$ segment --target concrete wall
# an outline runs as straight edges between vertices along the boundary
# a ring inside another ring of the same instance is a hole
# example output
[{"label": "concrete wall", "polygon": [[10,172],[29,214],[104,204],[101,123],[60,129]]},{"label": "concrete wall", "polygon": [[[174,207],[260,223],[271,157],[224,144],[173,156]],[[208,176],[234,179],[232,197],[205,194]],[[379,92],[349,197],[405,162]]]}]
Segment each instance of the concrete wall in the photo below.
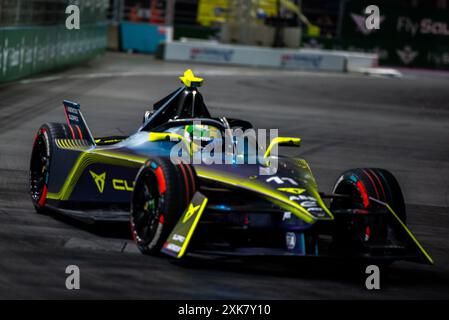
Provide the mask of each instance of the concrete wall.
[{"label": "concrete wall", "polygon": [[216,42],[202,41],[190,41],[176,41],[165,43],[164,60],[186,61],[221,64],[255,66],[262,66],[280,68],[291,70],[301,70],[324,71],[340,72],[355,71],[361,68],[371,68],[377,66],[377,55],[326,50],[300,49],[281,49],[251,46],[221,44]]}]

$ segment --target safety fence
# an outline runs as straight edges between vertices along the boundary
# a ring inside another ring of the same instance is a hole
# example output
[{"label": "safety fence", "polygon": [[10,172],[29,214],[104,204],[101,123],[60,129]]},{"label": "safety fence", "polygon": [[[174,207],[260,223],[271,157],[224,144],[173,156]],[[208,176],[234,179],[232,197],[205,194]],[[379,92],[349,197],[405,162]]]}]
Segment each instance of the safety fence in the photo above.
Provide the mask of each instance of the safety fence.
[{"label": "safety fence", "polygon": [[76,4],[80,11],[81,24],[91,24],[106,20],[106,15],[110,4],[110,0],[0,0],[0,27],[11,26],[19,26],[30,25],[34,26],[41,25],[64,25],[67,17],[66,10],[67,6]]},{"label": "safety fence", "polygon": [[45,71],[59,69],[85,61],[96,56],[105,50],[107,42],[107,23],[96,24],[84,25],[78,30],[68,30],[63,26],[4,27],[0,29],[0,83],[27,77]]}]

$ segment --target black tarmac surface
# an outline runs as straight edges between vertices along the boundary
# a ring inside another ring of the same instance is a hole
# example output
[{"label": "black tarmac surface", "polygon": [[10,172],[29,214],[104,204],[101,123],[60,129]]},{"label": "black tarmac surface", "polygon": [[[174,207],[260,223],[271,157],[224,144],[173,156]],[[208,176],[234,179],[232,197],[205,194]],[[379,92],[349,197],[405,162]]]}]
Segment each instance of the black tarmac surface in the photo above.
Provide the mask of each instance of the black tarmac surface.
[{"label": "black tarmac surface", "polygon": [[[197,65],[191,67],[206,79],[201,91],[213,114],[248,119],[260,128],[278,128],[280,135],[298,136],[303,139],[303,146],[294,152],[308,160],[322,190],[329,192],[337,176],[346,169],[360,167],[384,167],[395,174],[403,188],[407,204],[409,227],[435,260],[434,267],[404,262],[397,263],[381,273],[382,285],[380,291],[367,291],[364,285],[364,268],[333,261],[272,261],[191,259],[183,263],[164,258],[147,257],[139,254],[131,241],[127,225],[106,225],[87,227],[63,218],[39,215],[34,212],[27,192],[28,164],[34,136],[39,126],[46,122],[65,122],[61,100],[68,99],[81,103],[85,118],[96,136],[130,133],[139,126],[144,111],[153,103],[178,87],[177,77],[187,68],[186,64],[157,62],[146,56],[109,54],[76,69],[0,86],[0,298],[46,298],[241,299],[436,299],[449,297],[449,74],[427,72],[406,72],[402,79],[375,78],[366,76]],[[70,291],[65,288],[65,268],[71,264],[79,266],[81,273],[81,290]]]}]

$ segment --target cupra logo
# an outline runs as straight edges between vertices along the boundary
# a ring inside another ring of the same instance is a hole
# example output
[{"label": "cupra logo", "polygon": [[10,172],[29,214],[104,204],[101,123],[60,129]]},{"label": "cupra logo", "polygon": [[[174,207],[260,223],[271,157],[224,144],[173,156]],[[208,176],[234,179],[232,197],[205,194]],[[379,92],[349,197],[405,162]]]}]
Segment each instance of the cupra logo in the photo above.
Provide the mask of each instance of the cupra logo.
[{"label": "cupra logo", "polygon": [[100,193],[103,193],[105,184],[106,172],[104,172],[101,174],[97,174],[90,170],[89,171],[90,173],[95,182],[96,185]]},{"label": "cupra logo", "polygon": [[281,191],[289,193],[298,195],[303,193],[305,190],[306,189],[298,188],[278,188],[279,191]]}]

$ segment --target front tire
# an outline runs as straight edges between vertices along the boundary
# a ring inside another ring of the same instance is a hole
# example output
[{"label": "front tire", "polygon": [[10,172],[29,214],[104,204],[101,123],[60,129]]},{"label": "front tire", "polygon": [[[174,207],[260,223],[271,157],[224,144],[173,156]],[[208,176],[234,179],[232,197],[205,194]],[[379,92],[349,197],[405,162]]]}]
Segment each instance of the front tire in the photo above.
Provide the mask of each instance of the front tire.
[{"label": "front tire", "polygon": [[395,177],[388,171],[384,169],[370,168],[363,168],[359,169],[352,169],[345,172],[338,178],[333,190],[334,194],[350,195],[350,200],[340,199],[333,200],[331,204],[331,208],[338,209],[352,207],[364,209],[369,209],[374,205],[369,198],[373,198],[388,204],[403,222],[406,223],[406,213],[404,199],[400,186]]},{"label": "front tire", "polygon": [[[346,171],[338,178],[333,191],[334,194],[347,196],[346,198],[336,198],[332,200],[330,208],[332,211],[348,209],[360,209],[362,216],[364,211],[376,210],[377,203],[371,199],[374,199],[381,201],[389,205],[405,225],[406,221],[406,214],[404,200],[402,192],[398,183],[394,176],[386,170],[381,169],[362,168],[364,169],[354,169]],[[352,241],[354,237],[364,244],[368,244],[385,243],[389,237],[389,230],[388,225],[391,218],[388,214],[387,216],[378,218],[374,217],[368,217],[365,219],[361,219],[337,222],[334,237],[336,243],[344,243],[343,247],[357,243]]]},{"label": "front tire", "polygon": [[197,184],[195,171],[192,166],[182,163],[175,165],[169,159],[163,158],[151,158],[142,167],[136,177],[131,206],[131,214],[130,218],[131,228],[134,240],[141,252],[145,254],[155,255],[159,253],[163,245],[195,193]]}]

